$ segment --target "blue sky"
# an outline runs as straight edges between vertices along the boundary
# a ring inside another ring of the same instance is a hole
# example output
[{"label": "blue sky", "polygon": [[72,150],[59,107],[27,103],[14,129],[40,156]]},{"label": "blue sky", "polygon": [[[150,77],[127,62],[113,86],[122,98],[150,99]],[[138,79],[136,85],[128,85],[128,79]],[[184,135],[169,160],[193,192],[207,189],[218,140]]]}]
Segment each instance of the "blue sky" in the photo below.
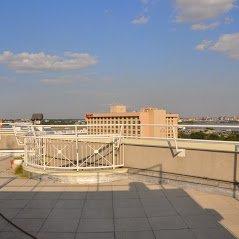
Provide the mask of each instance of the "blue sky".
[{"label": "blue sky", "polygon": [[47,118],[79,118],[87,111],[106,111],[111,104],[122,103],[127,105],[131,109],[137,109],[144,105],[165,108],[171,112],[176,112],[183,116],[192,115],[215,115],[238,114],[239,88],[239,12],[237,0],[170,0],[122,0],[118,1],[106,0],[99,1],[95,0],[46,0],[26,1],[1,0],[0,5],[0,27],[2,31],[0,39],[0,117],[28,117],[34,112],[43,112]]}]

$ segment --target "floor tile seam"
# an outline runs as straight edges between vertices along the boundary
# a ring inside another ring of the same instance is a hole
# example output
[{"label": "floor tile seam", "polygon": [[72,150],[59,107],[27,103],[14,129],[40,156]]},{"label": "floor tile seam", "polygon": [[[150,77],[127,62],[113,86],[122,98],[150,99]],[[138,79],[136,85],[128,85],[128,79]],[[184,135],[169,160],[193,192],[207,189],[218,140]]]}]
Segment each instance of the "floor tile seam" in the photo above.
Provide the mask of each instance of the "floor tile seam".
[{"label": "floor tile seam", "polygon": [[[174,205],[169,199],[167,196],[166,190],[163,185],[161,185],[162,187],[162,191],[164,194],[166,198],[170,204],[174,209],[180,218],[184,223],[187,227],[187,229],[191,229],[187,222],[186,221]],[[197,239],[196,233],[192,231],[192,232],[194,239]]]},{"label": "floor tile seam", "polygon": [[[28,202],[31,201],[36,193],[36,192],[33,191],[34,187],[32,188],[31,188],[30,192],[34,192],[34,194],[30,197]],[[18,192],[22,192],[25,193],[30,191],[20,191]],[[38,181],[38,183],[39,183],[39,182]],[[21,200],[21,199],[20,198],[20,200]],[[24,200],[24,199],[23,198],[23,200]],[[27,202],[27,204],[28,204],[28,203]]]},{"label": "floor tile seam", "polygon": [[114,204],[114,192],[112,189],[112,206],[113,220],[112,218],[113,222],[113,226],[114,232],[113,231],[114,235],[114,239],[116,239],[116,233],[115,218],[115,214],[114,209],[115,211]]},{"label": "floor tile seam", "polygon": [[58,201],[61,194],[59,194],[59,195],[55,201],[56,201],[54,206],[49,210],[49,212],[43,221],[41,227],[40,225],[38,232],[37,230],[37,234],[40,232],[46,222],[50,215],[53,210],[54,209],[57,202],[57,199]]},{"label": "floor tile seam", "polygon": [[89,192],[89,187],[88,190],[86,193],[85,197],[83,201],[83,204],[81,210],[80,215],[76,229],[74,237],[74,239],[78,239],[76,238],[79,227],[82,219],[83,211],[85,207],[87,200],[87,196]]},{"label": "floor tile seam", "polygon": [[167,195],[166,190],[162,184],[162,191],[164,194],[170,205],[173,207],[177,214],[187,227],[189,230],[190,228],[190,227],[184,218],[177,209],[174,205],[170,200]]},{"label": "floor tile seam", "polygon": [[[154,231],[153,230],[153,228],[150,222],[144,207],[142,201],[140,197],[139,198],[139,199],[141,206],[143,209],[145,215],[148,223],[150,227],[152,233],[153,233],[154,239],[156,239],[156,236]],[[136,186],[136,190],[138,194],[139,197],[139,192]]]},{"label": "floor tile seam", "polygon": [[13,218],[13,219],[17,219],[16,218],[20,213],[22,210],[26,209],[26,208],[30,202],[31,200],[32,202],[32,198],[30,199],[28,199],[27,202],[23,208],[20,208],[20,209],[17,213]]}]

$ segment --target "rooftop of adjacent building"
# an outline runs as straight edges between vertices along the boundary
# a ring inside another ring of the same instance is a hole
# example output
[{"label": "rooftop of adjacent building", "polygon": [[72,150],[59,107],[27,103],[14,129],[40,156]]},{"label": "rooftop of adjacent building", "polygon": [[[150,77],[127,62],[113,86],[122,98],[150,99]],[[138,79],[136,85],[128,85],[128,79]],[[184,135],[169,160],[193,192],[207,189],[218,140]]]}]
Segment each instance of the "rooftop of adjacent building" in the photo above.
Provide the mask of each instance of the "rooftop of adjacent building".
[{"label": "rooftop of adjacent building", "polygon": [[174,117],[178,118],[180,116],[177,114],[167,113],[165,109],[159,109],[155,107],[143,107],[138,111],[133,111],[129,112],[127,111],[127,107],[124,105],[114,105],[110,107],[110,112],[100,113],[88,113],[86,114],[86,118],[103,117],[139,117],[141,113],[152,112],[162,112],[166,114],[166,117]]}]

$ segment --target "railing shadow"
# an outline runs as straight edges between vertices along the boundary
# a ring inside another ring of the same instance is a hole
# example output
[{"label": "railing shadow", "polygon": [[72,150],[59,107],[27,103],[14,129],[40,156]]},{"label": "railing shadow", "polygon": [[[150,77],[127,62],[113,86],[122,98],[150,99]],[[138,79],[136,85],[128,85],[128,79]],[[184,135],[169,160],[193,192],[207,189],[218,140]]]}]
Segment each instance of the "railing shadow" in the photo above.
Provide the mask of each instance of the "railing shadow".
[{"label": "railing shadow", "polygon": [[[125,181],[116,181],[112,183],[104,184],[76,185],[66,185],[49,181],[40,182],[35,180],[23,179],[17,179],[2,187],[0,193],[0,210],[2,217],[0,220],[0,238],[36,238],[40,239],[53,238],[148,238],[183,238],[187,239],[194,238],[202,238],[207,239],[212,238],[235,239],[236,237],[221,224],[223,217],[214,207],[210,208],[202,208],[184,189],[164,187],[164,185]],[[223,200],[221,200],[221,207],[225,206]]]}]

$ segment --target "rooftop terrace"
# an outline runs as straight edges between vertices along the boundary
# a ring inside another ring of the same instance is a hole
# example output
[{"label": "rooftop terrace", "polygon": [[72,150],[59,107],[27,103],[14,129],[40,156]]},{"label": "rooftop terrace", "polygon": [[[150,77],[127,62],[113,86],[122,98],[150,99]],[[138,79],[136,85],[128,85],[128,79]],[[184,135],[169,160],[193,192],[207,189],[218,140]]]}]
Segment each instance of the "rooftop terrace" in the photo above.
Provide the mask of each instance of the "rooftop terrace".
[{"label": "rooftop terrace", "polygon": [[[52,238],[79,239],[101,238],[128,239],[134,238],[141,239],[161,238],[192,239],[215,239],[239,238],[239,212],[238,189],[239,171],[238,156],[239,152],[238,142],[229,142],[168,138],[152,138],[120,137],[116,135],[79,135],[74,130],[61,134],[44,134],[39,131],[16,135],[10,132],[2,133],[0,143],[1,150],[17,149],[21,151],[9,150],[13,153],[25,152],[23,168],[27,172],[32,172],[29,178],[23,178],[16,175],[10,167],[11,156],[0,157],[0,238],[6,239],[31,238],[45,239]],[[89,176],[94,171],[91,183],[72,181],[68,183],[62,179],[62,175],[66,178],[77,177],[81,179]],[[112,179],[111,175],[117,175],[118,170],[127,170],[122,177]],[[102,180],[101,174],[113,181]],[[110,170],[111,174],[104,174]]]},{"label": "rooftop terrace", "polygon": [[159,184],[136,180],[132,177],[110,183],[85,185],[73,184],[68,185],[51,181],[41,181],[33,179],[17,178],[10,172],[8,159],[4,158],[0,163],[1,172],[0,177],[0,212],[14,224],[11,224],[1,216],[0,223],[0,238],[32,238],[47,239],[64,238],[68,239],[79,238],[125,238],[150,239],[156,238],[209,239],[213,238],[222,239],[231,239],[239,237],[239,202],[231,197],[204,192],[192,189],[183,189],[167,184]]}]

